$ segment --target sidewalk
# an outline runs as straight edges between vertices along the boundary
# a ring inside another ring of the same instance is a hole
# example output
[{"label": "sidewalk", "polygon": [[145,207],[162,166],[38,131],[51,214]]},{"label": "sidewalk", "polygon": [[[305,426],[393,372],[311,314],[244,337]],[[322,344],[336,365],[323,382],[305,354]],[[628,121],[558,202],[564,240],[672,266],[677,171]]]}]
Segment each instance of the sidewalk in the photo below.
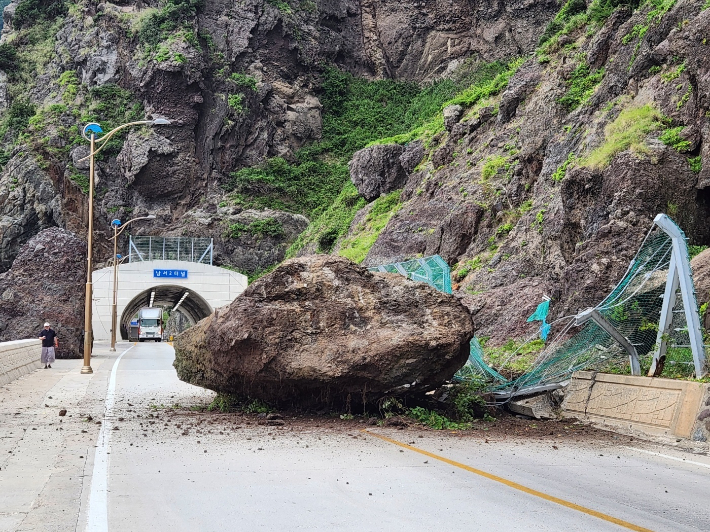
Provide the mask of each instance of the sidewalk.
[{"label": "sidewalk", "polygon": [[[59,531],[75,530],[82,502],[82,492],[87,489],[91,471],[90,466],[100,426],[96,423],[102,418],[108,377],[113,361],[130,343],[117,344],[117,352],[111,354],[108,342],[96,342],[91,363],[94,373],[90,375],[81,375],[83,360],[57,360],[51,369],[40,369],[0,387],[0,531],[24,531],[28,530]],[[67,412],[64,417],[58,415],[64,408]]]}]

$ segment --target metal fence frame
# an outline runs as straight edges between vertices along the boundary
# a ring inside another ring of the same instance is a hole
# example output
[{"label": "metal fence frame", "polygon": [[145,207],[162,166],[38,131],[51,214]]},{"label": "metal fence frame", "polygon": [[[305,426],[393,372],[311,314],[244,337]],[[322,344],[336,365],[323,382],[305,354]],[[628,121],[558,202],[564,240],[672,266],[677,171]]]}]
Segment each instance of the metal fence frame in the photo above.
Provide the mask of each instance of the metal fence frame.
[{"label": "metal fence frame", "polygon": [[209,238],[181,237],[135,236],[130,235],[129,240],[129,263],[157,260],[176,260],[186,262],[203,263],[213,265],[213,239]]}]

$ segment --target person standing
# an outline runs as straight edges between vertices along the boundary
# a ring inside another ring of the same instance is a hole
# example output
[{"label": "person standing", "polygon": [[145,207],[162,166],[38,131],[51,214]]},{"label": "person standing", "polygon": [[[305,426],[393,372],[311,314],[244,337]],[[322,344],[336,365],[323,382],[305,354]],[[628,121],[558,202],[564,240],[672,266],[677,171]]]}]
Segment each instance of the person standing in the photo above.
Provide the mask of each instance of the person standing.
[{"label": "person standing", "polygon": [[58,346],[57,333],[51,328],[50,323],[46,322],[44,324],[44,329],[40,332],[39,337],[42,342],[41,363],[45,364],[44,369],[51,368],[51,363],[55,362],[55,350]]}]

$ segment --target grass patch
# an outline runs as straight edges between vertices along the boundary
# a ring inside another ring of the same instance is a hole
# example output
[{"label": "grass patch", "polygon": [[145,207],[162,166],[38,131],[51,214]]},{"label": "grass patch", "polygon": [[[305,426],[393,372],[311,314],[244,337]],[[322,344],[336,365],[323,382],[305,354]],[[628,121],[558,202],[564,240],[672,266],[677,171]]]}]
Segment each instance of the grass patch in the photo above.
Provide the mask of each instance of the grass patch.
[{"label": "grass patch", "polygon": [[561,34],[568,22],[576,15],[586,13],[587,8],[585,0],[568,0],[563,6],[552,21],[550,22],[541,36],[539,41],[539,45],[542,46],[556,36]]},{"label": "grass patch", "polygon": [[244,74],[238,73],[232,73],[229,78],[233,82],[239,87],[246,88],[252,91],[257,91],[257,83],[256,79],[250,76]]},{"label": "grass patch", "polygon": [[150,46],[156,46],[162,41],[166,39],[168,34],[182,26],[191,29],[191,20],[196,16],[198,9],[204,4],[203,0],[164,0],[160,8],[152,12],[143,19],[138,31],[138,37],[140,41]]},{"label": "grass patch", "polygon": [[601,68],[592,72],[586,62],[580,64],[572,73],[570,78],[567,82],[567,93],[557,100],[561,104],[569,111],[574,110],[588,101],[597,86],[602,80],[604,76],[604,69]]},{"label": "grass patch", "polygon": [[440,105],[436,106],[431,102],[429,108],[429,118],[419,126],[409,130],[405,133],[384,137],[371,144],[382,144],[393,143],[404,144],[420,138],[430,138],[444,129],[443,117],[440,111],[448,105],[460,105],[464,107],[472,107],[483,102],[487,99],[500,93],[506,88],[511,77],[524,62],[525,58],[518,58],[507,63],[497,62],[487,63],[479,66],[466,78],[467,86],[452,98],[443,101]]},{"label": "grass patch", "polygon": [[605,127],[605,140],[603,144],[594,150],[585,158],[579,161],[580,166],[602,169],[609,165],[614,156],[623,151],[630,150],[637,154],[644,154],[648,152],[644,142],[647,135],[652,132],[664,128],[665,119],[659,111],[650,105],[635,107],[623,110],[615,120]]},{"label": "grass patch", "polygon": [[228,104],[231,109],[237,114],[241,114],[244,110],[244,96],[240,93],[232,94],[228,95]]},{"label": "grass patch", "polygon": [[482,168],[481,172],[481,176],[483,180],[488,180],[497,175],[499,170],[507,165],[509,166],[508,159],[507,157],[500,155],[494,155],[488,157],[485,162]]},{"label": "grass patch", "polygon": [[223,393],[218,393],[207,408],[208,412],[217,410],[224,413],[236,411],[240,411],[248,414],[273,412],[275,410],[267,403],[257,399],[246,398],[235,395]]},{"label": "grass patch", "polygon": [[381,196],[375,200],[373,206],[362,224],[355,228],[353,236],[344,240],[338,254],[347,258],[357,263],[361,263],[364,259],[372,246],[393,215],[398,211],[401,206],[400,201],[401,189],[384,196]]},{"label": "grass patch", "polygon": [[253,221],[249,224],[237,223],[230,225],[225,235],[231,238],[238,238],[246,234],[252,235],[261,238],[268,237],[277,238],[284,235],[284,231],[281,222],[272,217]]},{"label": "grass patch", "polygon": [[458,267],[454,273],[457,281],[461,281],[470,273],[478,270],[482,268],[483,264],[482,256],[478,255],[472,259],[466,261]]},{"label": "grass patch", "polygon": [[481,341],[486,362],[504,376],[510,379],[514,379],[527,372],[531,367],[538,354],[544,349],[545,345],[544,340],[538,339],[528,342],[511,340],[498,347],[486,347],[487,342]]},{"label": "grass patch", "polygon": [[434,410],[427,409],[423,407],[415,407],[408,410],[408,416],[417,421],[435,430],[465,430],[470,428],[472,425],[468,422],[457,422],[449,420],[447,417]]},{"label": "grass patch", "polygon": [[688,245],[688,250],[689,258],[691,259],[707,249],[708,249],[708,246],[704,245]]},{"label": "grass patch", "polygon": [[[231,174],[230,180],[225,185],[226,190],[231,191],[231,201],[247,208],[267,208],[303,214],[309,216],[316,216],[322,212],[325,207],[333,202],[349,175],[346,162],[326,162],[319,159],[303,160],[299,159],[294,165],[279,157],[270,159],[258,167],[245,168]],[[299,155],[304,155],[302,151]]]},{"label": "grass patch", "polygon": [[64,17],[68,11],[68,6],[66,0],[21,0],[17,6],[12,21],[13,28],[17,30],[26,27],[32,26],[43,21],[51,21],[59,17]]},{"label": "grass patch", "polygon": [[699,155],[698,156],[690,158],[688,160],[691,171],[695,173],[700,173],[702,170],[702,157],[703,156]]},{"label": "grass patch", "polygon": [[667,73],[662,74],[661,77],[663,81],[668,82],[672,81],[676,79],[684,72],[686,67],[685,62],[683,63],[673,70]]},{"label": "grass patch", "polygon": [[662,142],[668,146],[673,148],[679,152],[684,152],[689,150],[691,145],[689,141],[683,138],[680,134],[684,128],[684,126],[681,126],[667,129],[659,138]]},{"label": "grass patch", "polygon": [[289,248],[286,252],[286,258],[293,258],[298,251],[311,242],[316,245],[316,251],[322,253],[329,253],[340,238],[347,233],[351,223],[357,212],[366,205],[365,199],[361,197],[352,182],[347,181],[331,205],[313,220],[306,229]]},{"label": "grass patch", "polygon": [[569,166],[574,164],[577,158],[573,152],[571,152],[563,164],[558,167],[552,175],[553,181],[558,182],[562,181],[566,175],[567,170]]}]

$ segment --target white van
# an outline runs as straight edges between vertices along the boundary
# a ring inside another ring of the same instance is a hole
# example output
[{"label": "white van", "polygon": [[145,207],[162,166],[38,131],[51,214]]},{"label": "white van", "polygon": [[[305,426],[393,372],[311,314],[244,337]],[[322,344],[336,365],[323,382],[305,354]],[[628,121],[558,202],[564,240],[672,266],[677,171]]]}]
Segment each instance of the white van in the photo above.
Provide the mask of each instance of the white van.
[{"label": "white van", "polygon": [[140,309],[138,317],[138,337],[140,342],[144,342],[146,340],[153,340],[157,342],[162,341],[162,316],[163,312],[162,308],[148,307]]}]

